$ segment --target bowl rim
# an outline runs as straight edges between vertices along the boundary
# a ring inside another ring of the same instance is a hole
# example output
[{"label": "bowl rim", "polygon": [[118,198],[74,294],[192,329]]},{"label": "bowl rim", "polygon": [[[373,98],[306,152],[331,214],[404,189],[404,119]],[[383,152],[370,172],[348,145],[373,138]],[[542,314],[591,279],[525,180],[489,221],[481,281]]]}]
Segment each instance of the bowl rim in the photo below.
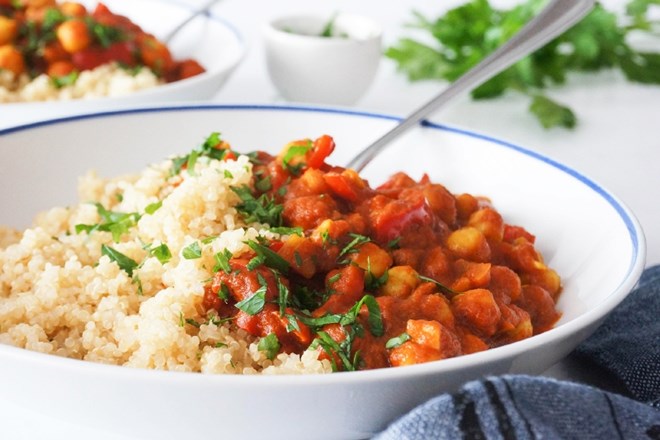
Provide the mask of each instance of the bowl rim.
[{"label": "bowl rim", "polygon": [[[513,143],[495,138],[475,131],[425,120],[421,123],[423,127],[477,139],[529,156],[561,171],[581,182],[605,200],[616,212],[625,224],[632,248],[632,255],[625,275],[618,286],[600,303],[573,320],[533,337],[485,351],[402,368],[388,368],[328,374],[293,375],[254,375],[210,374],[129,368],[55,356],[12,346],[0,344],[0,357],[40,365],[45,368],[57,368],[70,370],[75,373],[114,376],[118,378],[154,381],[176,381],[181,384],[193,384],[203,380],[207,384],[270,387],[292,387],[316,385],[369,383],[385,380],[410,379],[440,374],[478,364],[484,364],[506,359],[512,359],[544,344],[566,339],[599,322],[631,292],[645,267],[646,244],[642,228],[634,214],[619,198],[585,175],[551,158]],[[196,104],[179,104],[164,106],[143,106],[73,115],[46,120],[0,129],[0,138],[14,134],[61,124],[143,114],[196,111],[269,111],[331,114],[399,122],[403,117],[383,113],[317,105],[229,104],[200,103]]]},{"label": "bowl rim", "polygon": [[351,20],[359,20],[369,27],[369,33],[368,37],[358,38],[351,37],[347,38],[327,37],[320,36],[288,31],[282,28],[283,22],[291,20],[308,20],[319,21],[325,23],[329,19],[318,13],[306,12],[300,12],[287,15],[279,16],[268,21],[263,27],[265,34],[270,36],[288,40],[292,42],[296,41],[300,42],[305,41],[309,43],[327,45],[348,45],[363,44],[370,41],[380,41],[383,34],[383,29],[382,25],[370,17],[358,14],[341,12],[330,16],[333,19],[345,18]]},{"label": "bowl rim", "polygon": [[[227,30],[235,39],[237,52],[234,57],[228,57],[224,63],[219,68],[212,70],[206,70],[202,73],[195,76],[172,82],[160,84],[156,86],[131,92],[130,94],[118,96],[106,96],[66,100],[36,101],[25,101],[0,103],[0,108],[12,106],[20,106],[25,107],[41,105],[49,105],[89,103],[108,103],[121,102],[126,99],[141,98],[149,98],[153,95],[158,95],[184,87],[188,87],[197,83],[206,81],[215,76],[229,73],[238,66],[241,61],[246,55],[248,48],[247,40],[235,25],[212,10],[199,15],[211,21],[215,22]],[[165,3],[187,13],[193,13],[198,10],[191,4],[178,0],[139,0],[144,2],[159,3]]]}]

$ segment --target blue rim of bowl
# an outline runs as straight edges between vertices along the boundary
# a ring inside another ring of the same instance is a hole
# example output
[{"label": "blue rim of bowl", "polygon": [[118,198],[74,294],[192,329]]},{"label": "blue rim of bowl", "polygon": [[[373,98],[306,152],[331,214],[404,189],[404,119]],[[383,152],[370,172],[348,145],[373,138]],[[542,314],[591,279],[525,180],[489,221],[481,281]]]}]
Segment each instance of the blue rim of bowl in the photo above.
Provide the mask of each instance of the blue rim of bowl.
[{"label": "blue rim of bowl", "polygon": [[[560,337],[570,337],[570,332],[583,328],[607,315],[626,295],[633,288],[642,272],[645,246],[641,226],[624,204],[598,184],[575,170],[543,155],[508,142],[469,130],[423,120],[420,126],[483,140],[533,158],[549,165],[575,178],[600,196],[615,210],[626,226],[632,246],[632,256],[626,273],[620,283],[598,307],[587,312],[583,318],[588,319],[586,325],[571,321],[549,331],[515,343],[505,345],[493,350],[402,368],[390,368],[326,375],[279,376],[277,383],[285,386],[309,384],[315,381],[338,380],[338,376],[347,382],[369,379],[374,380],[385,377],[411,376],[434,374],[447,370],[466,357],[479,356],[483,364],[500,358],[524,352],[531,340],[544,341],[556,334]],[[139,107],[82,114],[46,120],[0,129],[0,136],[57,124],[110,117],[149,113],[189,111],[274,111],[320,113],[362,117],[399,122],[403,117],[379,113],[341,108],[295,105],[249,104],[184,104],[167,106]],[[0,345],[0,350],[11,356],[17,356],[42,361],[47,358],[74,368],[84,368],[91,363],[72,359],[49,356],[16,347]],[[263,384],[264,375],[210,375],[177,373],[177,378],[187,376],[189,380],[204,380],[196,377],[221,381],[229,379],[249,382],[256,380]],[[170,375],[174,372],[128,369],[130,374],[143,377]],[[117,372],[125,370],[116,366],[92,363],[98,371]]]}]

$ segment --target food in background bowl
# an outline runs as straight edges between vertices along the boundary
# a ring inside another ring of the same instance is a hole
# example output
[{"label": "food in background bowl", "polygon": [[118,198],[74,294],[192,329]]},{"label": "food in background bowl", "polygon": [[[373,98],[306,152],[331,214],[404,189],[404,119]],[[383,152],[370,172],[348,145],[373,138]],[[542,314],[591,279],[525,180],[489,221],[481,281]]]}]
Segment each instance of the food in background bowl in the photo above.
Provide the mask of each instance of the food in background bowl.
[{"label": "food in background bowl", "polygon": [[240,156],[215,132],[197,149],[146,168],[140,175],[104,180],[91,173],[80,181],[81,204],[67,208],[54,208],[40,215],[34,227],[20,234],[5,232],[0,246],[0,342],[79,359],[137,367],[213,373],[318,373],[412,365],[472,353],[518,341],[550,329],[560,316],[554,305],[561,289],[559,275],[545,265],[534,245],[534,236],[521,227],[507,224],[488,199],[467,194],[454,195],[425,176],[419,182],[400,172],[374,189],[354,171],[325,163],[336,144],[330,136],[290,142],[276,157],[262,151]]},{"label": "food in background bowl", "polygon": [[204,72],[204,68],[193,59],[175,60],[166,45],[124,16],[115,14],[101,2],[90,12],[82,3],[70,2],[56,3],[55,0],[33,1],[22,2],[0,2],[0,102],[15,102],[57,100],[121,95],[167,82],[171,82],[191,77]]}]

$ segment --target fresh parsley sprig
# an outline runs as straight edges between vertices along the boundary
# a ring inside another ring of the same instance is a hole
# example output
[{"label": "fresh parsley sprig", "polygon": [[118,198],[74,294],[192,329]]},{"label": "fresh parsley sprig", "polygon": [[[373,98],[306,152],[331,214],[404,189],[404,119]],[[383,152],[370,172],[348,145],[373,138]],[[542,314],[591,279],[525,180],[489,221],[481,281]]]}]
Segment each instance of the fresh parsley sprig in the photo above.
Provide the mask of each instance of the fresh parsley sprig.
[{"label": "fresh parsley sprig", "polygon": [[[644,52],[635,50],[627,41],[628,34],[636,30],[658,35],[658,22],[647,18],[649,5],[659,5],[659,0],[629,0],[626,10],[629,24],[621,24],[616,15],[599,4],[578,24],[537,51],[473,90],[473,99],[488,99],[498,97],[511,90],[527,95],[531,100],[529,110],[545,128],[557,127],[574,128],[577,118],[570,108],[546,96],[543,91],[551,86],[564,84],[570,72],[590,72],[618,67],[630,81],[648,84],[660,84],[660,52]],[[411,38],[404,38],[386,50],[386,54],[411,81],[434,79],[454,81],[507,40],[536,15],[545,2],[541,0],[527,0],[510,9],[496,9],[486,0],[472,0],[451,10],[436,19],[430,19],[415,11],[412,27],[428,32],[438,44],[430,45]]]},{"label": "fresh parsley sprig", "polygon": [[236,208],[242,215],[247,223],[256,222],[268,224],[272,227],[277,227],[282,226],[282,217],[283,205],[276,203],[274,199],[266,194],[263,194],[258,197],[255,196],[247,185],[237,187],[231,187],[232,191],[243,201]]}]

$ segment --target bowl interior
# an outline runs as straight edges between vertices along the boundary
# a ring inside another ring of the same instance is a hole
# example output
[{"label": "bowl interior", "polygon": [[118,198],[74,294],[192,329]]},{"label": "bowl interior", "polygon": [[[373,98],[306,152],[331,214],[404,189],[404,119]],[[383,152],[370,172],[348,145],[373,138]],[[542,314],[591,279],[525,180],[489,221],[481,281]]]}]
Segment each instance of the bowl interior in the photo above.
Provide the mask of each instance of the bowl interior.
[{"label": "bowl interior", "polygon": [[[275,20],[270,24],[272,29],[293,36],[313,37],[317,43],[335,44],[340,41],[348,44],[352,41],[356,41],[379,38],[382,32],[380,26],[372,20],[366,17],[349,14],[342,14],[326,16],[312,15],[301,15],[282,17]],[[326,30],[330,25],[332,38],[322,37],[321,34]]]}]

